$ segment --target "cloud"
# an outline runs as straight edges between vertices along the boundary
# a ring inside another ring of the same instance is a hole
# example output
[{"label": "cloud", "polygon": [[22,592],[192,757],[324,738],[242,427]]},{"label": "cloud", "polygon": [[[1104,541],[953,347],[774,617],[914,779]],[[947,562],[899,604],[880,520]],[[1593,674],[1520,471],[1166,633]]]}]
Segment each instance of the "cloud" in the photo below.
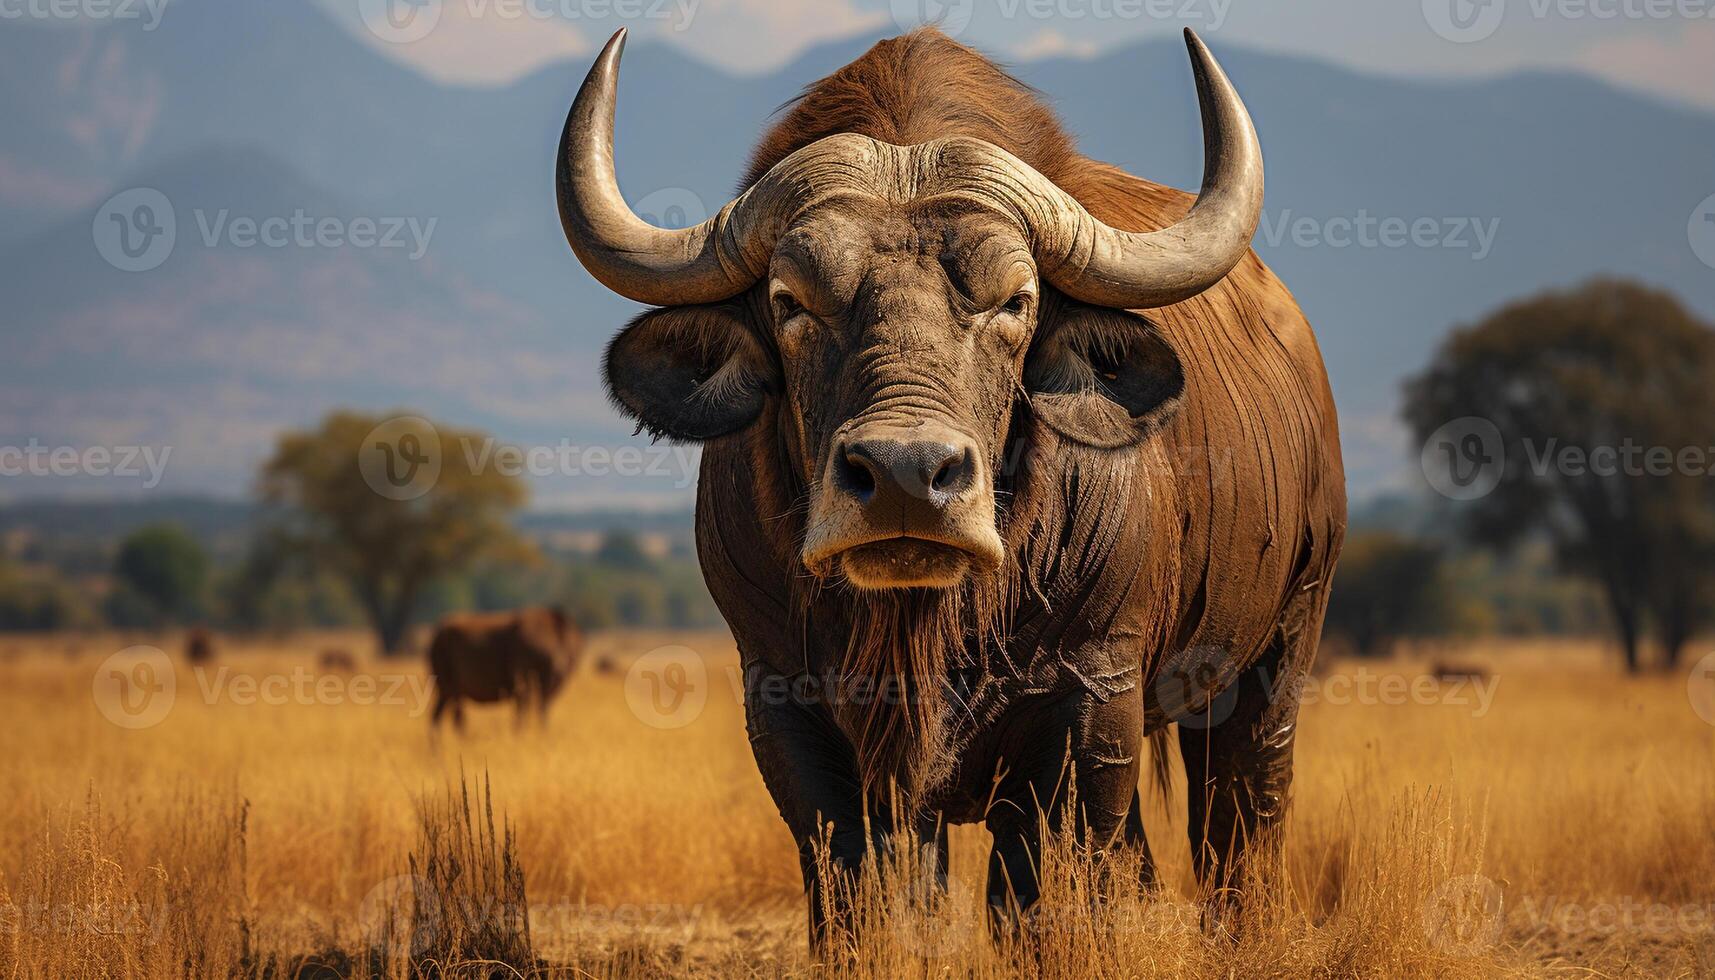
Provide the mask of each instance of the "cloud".
[{"label": "cloud", "polygon": [[898,33],[888,14],[882,11],[864,11],[847,0],[684,0],[696,5],[687,30],[664,30],[657,35],[700,57],[736,73],[753,74],[778,69],[809,47],[884,28],[890,33]]},{"label": "cloud", "polygon": [[1012,51],[1019,58],[1027,61],[1058,57],[1089,58],[1098,52],[1098,44],[1088,41],[1073,41],[1054,29],[1045,29],[1021,43],[1014,45]]},{"label": "cloud", "polygon": [[1698,105],[1715,107],[1715,34],[1715,25],[1707,22],[1686,22],[1676,35],[1614,37],[1593,43],[1580,52],[1576,63],[1581,67],[1619,84],[1665,93]]},{"label": "cloud", "polygon": [[440,0],[423,9],[437,11],[437,17],[427,35],[400,42],[385,40],[366,28],[363,21],[351,13],[350,4],[334,4],[329,11],[374,47],[437,80],[460,85],[504,85],[554,61],[586,55],[594,51],[596,46],[573,24],[556,16],[538,16],[539,11],[553,12],[553,5],[467,0]]}]

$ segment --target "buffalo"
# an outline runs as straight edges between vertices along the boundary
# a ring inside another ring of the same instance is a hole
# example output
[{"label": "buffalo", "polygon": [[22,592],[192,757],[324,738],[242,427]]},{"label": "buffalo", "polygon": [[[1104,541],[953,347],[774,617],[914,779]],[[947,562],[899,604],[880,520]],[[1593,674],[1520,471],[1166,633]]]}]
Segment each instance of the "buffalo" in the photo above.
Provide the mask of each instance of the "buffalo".
[{"label": "buffalo", "polygon": [[197,627],[190,630],[186,637],[185,646],[185,660],[192,665],[206,665],[213,661],[215,654],[215,647],[212,633],[204,627]]},{"label": "buffalo", "polygon": [[749,741],[768,790],[800,848],[813,945],[848,914],[836,883],[899,838],[936,842],[945,873],[945,824],[982,821],[993,832],[987,892],[994,927],[1013,930],[1039,896],[1040,825],[1076,834],[1095,854],[1135,847],[1152,882],[1139,788],[1147,737],[1165,787],[1164,750],[1175,728],[1190,791],[1189,845],[1216,924],[1243,900],[1241,869],[1272,841],[1288,804],[1299,685],[1313,662],[1347,518],[1336,412],[1316,340],[1291,294],[1250,249],[1263,201],[1264,163],[1247,109],[1205,45],[1186,31],[1204,128],[1205,177],[1195,198],[1082,156],[1040,97],[970,49],[930,28],[884,42],[806,91],[760,141],[739,197],[702,224],[680,230],[656,228],[629,210],[615,177],[613,118],[624,30],[611,39],[581,87],[563,131],[556,184],[562,227],[582,266],[607,288],[647,306],[609,345],[603,372],[613,402],[654,436],[702,444],[696,532],[701,569],[741,648]]},{"label": "buffalo", "polygon": [[431,717],[431,729],[437,728],[444,713],[451,709],[453,727],[464,730],[464,702],[489,703],[514,702],[520,727],[532,711],[544,726],[549,705],[576,667],[583,647],[582,632],[559,609],[534,608],[507,613],[462,614],[445,617],[436,627],[428,652],[429,669],[434,680],[436,696]]}]

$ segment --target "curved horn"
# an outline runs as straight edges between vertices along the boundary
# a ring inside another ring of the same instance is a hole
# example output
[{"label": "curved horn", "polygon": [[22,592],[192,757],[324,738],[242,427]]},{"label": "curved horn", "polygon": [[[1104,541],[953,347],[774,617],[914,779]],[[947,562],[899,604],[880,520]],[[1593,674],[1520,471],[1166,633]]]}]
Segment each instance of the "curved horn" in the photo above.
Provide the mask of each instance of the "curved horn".
[{"label": "curved horn", "polygon": [[1205,45],[1191,29],[1184,30],[1197,85],[1205,144],[1205,172],[1198,198],[1186,217],[1171,227],[1147,234],[1117,230],[1090,216],[1071,196],[1058,191],[1070,204],[1064,251],[1058,268],[1044,268],[1044,275],[1064,292],[1086,303],[1124,309],[1148,309],[1171,305],[1202,293],[1225,277],[1247,253],[1260,218],[1264,194],[1264,168],[1259,143],[1250,118],[1238,94]]},{"label": "curved horn", "polygon": [[753,265],[754,250],[733,235],[734,217],[749,193],[700,225],[682,230],[658,229],[638,217],[621,196],[614,169],[613,131],[618,69],[628,32],[622,28],[612,37],[590,71],[570,111],[561,140],[557,170],[557,194],[562,225],[568,241],[584,267],[608,288],[637,302],[654,305],[674,305],[716,302],[737,295],[756,283],[766,266],[766,248],[760,268]]}]

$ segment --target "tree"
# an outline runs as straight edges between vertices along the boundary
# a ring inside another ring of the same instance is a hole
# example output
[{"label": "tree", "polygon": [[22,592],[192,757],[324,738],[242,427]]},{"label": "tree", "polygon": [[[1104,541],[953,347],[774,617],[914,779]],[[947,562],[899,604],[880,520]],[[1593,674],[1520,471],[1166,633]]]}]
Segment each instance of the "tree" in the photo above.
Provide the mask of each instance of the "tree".
[{"label": "tree", "polygon": [[412,416],[375,417],[337,411],[313,431],[286,433],[261,471],[260,488],[263,501],[280,509],[277,519],[279,533],[314,564],[339,576],[348,585],[375,631],[381,652],[404,653],[406,635],[424,589],[486,557],[529,552],[510,526],[509,517],[524,502],[527,492],[521,480],[485,463],[490,457],[472,449],[490,443],[483,434],[448,429]]},{"label": "tree", "polygon": [[158,620],[184,619],[195,615],[204,593],[208,577],[208,561],[200,545],[187,532],[175,525],[159,524],[141,528],[126,537],[120,547],[115,564],[115,575],[122,585],[147,601]]},{"label": "tree", "polygon": [[1383,530],[1351,536],[1343,548],[1327,616],[1327,631],[1348,638],[1359,656],[1384,656],[1398,638],[1409,635],[1435,634],[1442,631],[1446,598],[1442,588],[1441,551],[1437,546]]},{"label": "tree", "polygon": [[1715,405],[1715,331],[1691,316],[1672,296],[1632,283],[1598,280],[1570,292],[1552,293],[1514,304],[1449,338],[1425,373],[1407,383],[1404,415],[1421,444],[1459,419],[1483,419],[1500,439],[1492,448],[1474,431],[1445,446],[1450,464],[1484,465],[1495,480],[1492,492],[1455,504],[1461,532],[1475,544],[1508,548],[1534,536],[1550,540],[1560,567],[1601,584],[1630,671],[1640,669],[1640,637],[1653,624],[1670,665],[1707,614],[1711,576],[1715,574],[1715,481],[1710,480]]},{"label": "tree", "polygon": [[612,530],[603,535],[594,556],[598,563],[609,568],[625,571],[648,571],[654,567],[654,561],[646,552],[639,537],[634,532],[623,530]]}]

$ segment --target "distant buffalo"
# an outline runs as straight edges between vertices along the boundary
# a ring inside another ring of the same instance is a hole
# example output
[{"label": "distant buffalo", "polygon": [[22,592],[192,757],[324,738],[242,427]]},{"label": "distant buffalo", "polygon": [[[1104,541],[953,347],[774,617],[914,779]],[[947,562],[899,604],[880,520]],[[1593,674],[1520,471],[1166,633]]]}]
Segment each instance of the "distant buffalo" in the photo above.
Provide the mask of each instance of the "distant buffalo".
[{"label": "distant buffalo", "polygon": [[450,708],[454,726],[463,730],[463,702],[492,703],[510,701],[515,704],[520,725],[532,708],[544,725],[549,704],[575,668],[583,647],[582,633],[560,610],[535,608],[508,613],[450,615],[438,624],[429,648],[429,669],[435,680],[436,698],[430,727],[437,727],[443,714]]},{"label": "distant buffalo", "polygon": [[317,662],[320,673],[347,674],[355,673],[357,669],[357,660],[351,652],[342,648],[329,648],[320,652]]},{"label": "distant buffalo", "polygon": [[1429,672],[1435,679],[1442,682],[1465,681],[1481,681],[1489,678],[1489,672],[1484,666],[1468,662],[1438,661],[1431,665]]},{"label": "distant buffalo", "polygon": [[191,630],[187,637],[185,651],[186,661],[194,665],[203,665],[211,662],[214,657],[214,646],[212,634],[205,628],[198,627]]}]

